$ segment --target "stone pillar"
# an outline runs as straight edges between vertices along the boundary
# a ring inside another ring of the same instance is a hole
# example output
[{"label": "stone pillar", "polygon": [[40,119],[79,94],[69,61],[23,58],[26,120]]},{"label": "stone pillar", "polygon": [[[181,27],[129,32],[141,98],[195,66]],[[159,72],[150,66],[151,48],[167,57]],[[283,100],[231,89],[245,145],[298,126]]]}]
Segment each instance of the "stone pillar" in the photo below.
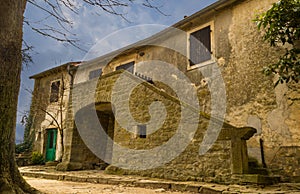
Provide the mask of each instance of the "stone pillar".
[{"label": "stone pillar", "polygon": [[232,174],[244,174],[248,173],[248,158],[247,149],[246,140],[244,140],[239,137],[233,137],[231,141],[231,149],[232,167]]},{"label": "stone pillar", "polygon": [[231,173],[234,174],[244,174],[248,173],[248,157],[246,140],[250,139],[256,132],[256,129],[252,128],[253,127],[236,128],[232,126],[228,125],[229,126],[224,126],[219,135],[218,140],[230,140],[231,142]]}]

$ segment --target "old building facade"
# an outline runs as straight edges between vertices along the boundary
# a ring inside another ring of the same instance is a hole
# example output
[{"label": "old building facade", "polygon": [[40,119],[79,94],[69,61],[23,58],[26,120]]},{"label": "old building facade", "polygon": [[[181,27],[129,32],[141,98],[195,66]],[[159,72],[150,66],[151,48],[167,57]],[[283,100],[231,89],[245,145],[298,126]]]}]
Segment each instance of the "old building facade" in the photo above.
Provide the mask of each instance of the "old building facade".
[{"label": "old building facade", "polygon": [[[267,77],[261,73],[263,67],[277,60],[284,48],[271,48],[265,43],[253,20],[256,14],[268,9],[275,0],[226,0],[220,0],[212,5],[177,23],[171,27],[147,39],[90,61],[79,63],[69,63],[34,76],[35,86],[31,112],[34,116],[33,130],[36,134],[35,149],[45,154],[46,160],[62,160],[57,169],[64,170],[91,168],[104,164],[111,164],[106,170],[111,172],[136,173],[148,176],[184,180],[218,181],[225,182],[237,174],[254,173],[248,165],[248,160],[256,160],[272,174],[281,176],[287,180],[300,176],[299,166],[300,158],[300,86],[294,83],[284,84],[274,87],[274,77]],[[203,155],[199,154],[199,147],[206,145],[208,130],[211,126],[215,135],[210,136],[214,141],[207,141],[213,144]],[[179,134],[181,141],[172,144],[172,137]],[[170,145],[172,150],[157,149],[161,145]],[[224,121],[217,115],[224,110]],[[191,90],[195,92],[197,103],[193,104],[194,100]],[[188,116],[181,121],[185,110]],[[151,118],[158,122],[151,123]],[[222,86],[226,94],[222,94]],[[98,131],[99,125],[103,130]]]}]

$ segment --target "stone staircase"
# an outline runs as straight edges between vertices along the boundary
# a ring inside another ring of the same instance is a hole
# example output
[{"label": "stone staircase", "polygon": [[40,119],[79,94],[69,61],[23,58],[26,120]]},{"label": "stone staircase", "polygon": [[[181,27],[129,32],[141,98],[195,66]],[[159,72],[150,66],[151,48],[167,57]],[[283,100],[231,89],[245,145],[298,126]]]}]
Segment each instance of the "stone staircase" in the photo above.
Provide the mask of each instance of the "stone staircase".
[{"label": "stone staircase", "polygon": [[248,174],[254,174],[265,175],[269,175],[268,169],[264,167],[261,166],[261,164],[260,166],[256,160],[253,160],[249,159],[248,164]]},{"label": "stone staircase", "polygon": [[270,185],[275,184],[281,182],[281,180],[280,176],[274,176],[270,175],[268,169],[259,165],[257,161],[249,159],[248,164],[248,172],[247,174],[237,175],[233,175],[233,179],[241,184],[249,184]]}]

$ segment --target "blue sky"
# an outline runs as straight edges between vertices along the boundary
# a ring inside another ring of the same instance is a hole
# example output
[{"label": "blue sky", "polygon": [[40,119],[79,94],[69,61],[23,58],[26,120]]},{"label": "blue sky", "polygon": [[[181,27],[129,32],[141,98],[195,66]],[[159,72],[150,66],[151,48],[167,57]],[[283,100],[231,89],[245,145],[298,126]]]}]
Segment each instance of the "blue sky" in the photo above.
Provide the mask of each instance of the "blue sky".
[{"label": "blue sky", "polygon": [[[72,33],[76,34],[76,38],[80,40],[79,45],[86,50],[88,50],[100,40],[105,37],[117,31],[131,26],[149,24],[157,24],[167,26],[171,25],[194,13],[217,1],[215,0],[155,0],[156,4],[162,6],[161,10],[169,16],[165,16],[152,9],[146,8],[140,5],[141,0],[136,0],[136,3],[128,7],[120,9],[125,15],[130,22],[128,22],[118,16],[112,15],[99,10],[97,11],[95,7],[89,7],[83,4],[79,4],[79,14],[77,15],[71,13],[67,10],[65,10],[65,15],[74,22],[73,23],[72,28],[69,28]],[[19,100],[17,124],[19,123],[23,112],[29,110],[30,108],[31,95],[25,89],[33,89],[33,80],[28,79],[30,76],[43,71],[70,61],[78,61],[82,60],[86,53],[74,47],[66,45],[49,38],[46,38],[34,32],[25,25],[24,30],[24,39],[26,42],[34,47],[34,52],[32,52],[33,62],[30,66],[24,68],[22,74],[22,78]],[[38,21],[45,17],[45,14],[28,3],[24,17],[31,21]],[[123,37],[118,38],[126,40],[126,33]],[[50,20],[46,20],[50,24],[54,23]],[[72,0],[72,2],[82,2],[80,1]]]}]

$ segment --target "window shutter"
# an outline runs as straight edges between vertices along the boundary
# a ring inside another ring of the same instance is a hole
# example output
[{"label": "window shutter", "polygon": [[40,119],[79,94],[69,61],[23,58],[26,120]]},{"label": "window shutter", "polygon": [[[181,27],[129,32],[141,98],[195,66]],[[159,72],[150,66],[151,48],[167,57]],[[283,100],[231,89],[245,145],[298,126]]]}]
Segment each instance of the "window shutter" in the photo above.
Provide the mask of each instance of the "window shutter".
[{"label": "window shutter", "polygon": [[191,34],[190,43],[190,59],[191,65],[193,65],[201,63],[211,59],[211,38],[210,33],[211,31],[210,26],[208,26]]},{"label": "window shutter", "polygon": [[95,69],[97,70],[90,71],[89,76],[89,78],[90,80],[101,76],[102,72],[102,71],[101,67],[100,69]]},{"label": "window shutter", "polygon": [[134,72],[134,61],[118,66],[117,68],[116,66],[116,70],[118,70],[123,69],[128,71],[133,74]]}]

